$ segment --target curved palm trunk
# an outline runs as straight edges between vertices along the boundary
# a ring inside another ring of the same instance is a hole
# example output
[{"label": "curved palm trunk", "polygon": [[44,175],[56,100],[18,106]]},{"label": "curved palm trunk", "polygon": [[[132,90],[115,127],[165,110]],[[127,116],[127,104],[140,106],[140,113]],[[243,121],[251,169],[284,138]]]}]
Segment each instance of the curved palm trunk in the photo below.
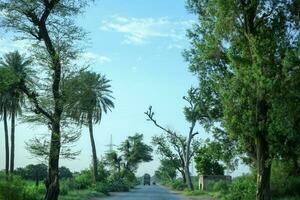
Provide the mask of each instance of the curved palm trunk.
[{"label": "curved palm trunk", "polygon": [[4,109],[3,117],[4,122],[4,126],[5,138],[5,171],[7,177],[9,174],[9,145],[8,132],[7,117],[7,111],[5,107]]},{"label": "curved palm trunk", "polygon": [[95,183],[97,180],[98,182],[98,163],[96,149],[93,133],[93,124],[92,119],[90,116],[88,122],[90,138],[91,142],[92,151],[93,167],[93,175]]},{"label": "curved palm trunk", "polygon": [[14,107],[11,114],[11,150],[10,154],[11,152],[10,159],[10,173],[12,174],[14,170],[14,166],[15,150],[15,112]]}]

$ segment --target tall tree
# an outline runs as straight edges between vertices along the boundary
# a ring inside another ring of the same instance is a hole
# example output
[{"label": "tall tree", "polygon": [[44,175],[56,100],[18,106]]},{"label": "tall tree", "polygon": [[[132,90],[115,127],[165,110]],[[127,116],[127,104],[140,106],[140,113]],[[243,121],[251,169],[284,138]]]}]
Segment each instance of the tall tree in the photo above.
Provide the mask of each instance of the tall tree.
[{"label": "tall tree", "polygon": [[142,162],[148,162],[152,160],[153,159],[151,154],[153,150],[152,147],[148,145],[143,142],[143,134],[139,134],[137,132],[134,136],[130,136],[120,145],[119,149],[122,155],[124,163],[124,167],[126,171],[127,170],[132,173],[136,171],[138,167],[138,165]]},{"label": "tall tree", "polygon": [[[74,46],[80,40],[85,37],[80,28],[74,22],[74,16],[82,12],[82,9],[91,1],[87,0],[35,0],[31,1],[17,0],[0,0],[0,11],[4,14],[1,18],[1,26],[18,33],[18,38],[29,39],[33,43],[33,48],[31,52],[37,64],[41,67],[40,88],[30,88],[24,83],[21,88],[31,102],[32,110],[44,120],[51,133],[48,170],[48,176],[46,184],[46,191],[45,200],[57,200],[59,193],[59,178],[58,174],[59,158],[61,148],[61,121],[64,110],[64,95],[62,92],[63,79],[72,71],[73,61],[78,56],[78,51]],[[41,79],[47,77],[43,80]]]},{"label": "tall tree", "polygon": [[15,151],[15,121],[18,114],[21,114],[21,108],[25,102],[24,95],[23,91],[20,90],[19,85],[25,82],[29,84],[32,83],[32,79],[33,71],[30,70],[29,65],[31,64],[31,60],[27,59],[23,56],[17,51],[13,52],[7,53],[3,59],[0,63],[0,67],[4,68],[8,68],[13,73],[17,80],[11,84],[4,92],[6,93],[6,101],[5,106],[6,106],[5,110],[8,111],[11,121],[11,138],[10,161],[10,173],[13,173],[14,169]]},{"label": "tall tree", "polygon": [[[189,62],[191,71],[198,75],[200,89],[206,91],[211,90],[210,94],[206,93],[202,97],[212,105],[210,109],[219,108],[219,115],[211,118],[220,120],[220,125],[224,128],[230,139],[235,141],[241,151],[247,154],[256,165],[257,171],[257,185],[256,200],[271,200],[270,187],[271,165],[274,158],[283,155],[284,150],[293,148],[286,145],[290,142],[295,142],[299,136],[296,132],[295,124],[299,107],[295,102],[299,100],[299,90],[294,87],[300,83],[295,79],[299,80],[299,57],[294,53],[299,51],[299,1],[276,1],[268,0],[264,1],[256,0],[223,1],[213,0],[208,1],[200,0],[187,0],[187,6],[190,11],[198,16],[199,22],[188,33],[191,43],[191,49],[185,52],[185,56]],[[281,120],[289,123],[289,131],[283,131]],[[285,142],[279,142],[284,138]]]},{"label": "tall tree", "polygon": [[149,118],[146,120],[152,121],[154,125],[162,130],[170,136],[179,142],[182,151],[183,157],[184,167],[184,171],[187,185],[190,190],[194,190],[194,187],[191,179],[190,170],[190,166],[191,158],[193,157],[193,153],[191,149],[191,145],[194,137],[198,134],[198,132],[194,132],[194,130],[197,120],[198,112],[196,112],[197,108],[198,110],[197,101],[195,105],[192,100],[194,92],[194,89],[190,89],[187,97],[183,97],[188,103],[189,104],[184,110],[187,121],[191,122],[190,123],[190,126],[189,131],[187,137],[185,137],[169,129],[164,127],[158,123],[154,117],[154,112],[152,111],[152,107],[150,106],[148,111],[145,112],[145,115]]},{"label": "tall tree", "polygon": [[[182,136],[175,137],[169,134],[162,134],[164,135],[155,136],[152,138],[152,142],[156,148],[157,153],[161,156],[160,160],[168,160],[168,163],[172,162],[173,163],[173,167],[181,174],[183,182],[186,183],[186,176],[184,168],[185,168],[184,149],[182,149],[186,147],[186,138]],[[198,142],[194,139],[192,146],[194,147],[198,146]],[[190,154],[194,155],[194,149],[196,148],[193,148],[193,152]],[[182,141],[184,144],[184,146],[182,146]]]},{"label": "tall tree", "polygon": [[65,95],[69,97],[68,102],[67,110],[68,114],[82,125],[86,125],[89,127],[89,131],[92,150],[93,166],[93,176],[95,181],[99,181],[98,172],[98,161],[93,131],[93,124],[101,122],[103,112],[106,113],[111,110],[114,106],[112,94],[110,82],[106,77],[96,73],[87,71],[83,71],[77,76],[76,76],[65,83],[66,90],[69,91],[70,95]]}]

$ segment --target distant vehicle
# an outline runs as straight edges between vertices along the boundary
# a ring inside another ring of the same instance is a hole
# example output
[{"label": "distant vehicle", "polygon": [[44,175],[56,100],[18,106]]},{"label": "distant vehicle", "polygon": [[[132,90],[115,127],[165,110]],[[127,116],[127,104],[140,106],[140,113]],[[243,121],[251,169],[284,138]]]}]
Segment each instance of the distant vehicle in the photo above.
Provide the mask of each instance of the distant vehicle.
[{"label": "distant vehicle", "polygon": [[150,175],[146,173],[145,175],[144,173],[144,185],[150,185],[151,181],[151,179]]},{"label": "distant vehicle", "polygon": [[156,185],[156,182],[154,181],[153,180],[152,185]]}]

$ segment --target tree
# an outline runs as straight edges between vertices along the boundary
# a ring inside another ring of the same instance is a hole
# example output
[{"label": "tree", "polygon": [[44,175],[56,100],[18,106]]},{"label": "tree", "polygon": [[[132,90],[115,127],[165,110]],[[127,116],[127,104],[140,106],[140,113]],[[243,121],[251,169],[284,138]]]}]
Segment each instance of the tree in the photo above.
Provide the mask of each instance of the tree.
[{"label": "tree", "polygon": [[153,150],[151,146],[148,145],[143,142],[143,134],[139,134],[137,132],[134,136],[130,136],[120,145],[119,149],[122,155],[124,163],[124,167],[126,171],[127,170],[132,173],[136,171],[138,166],[141,162],[148,162],[152,160],[152,156],[151,154]]},{"label": "tree", "polygon": [[7,101],[1,104],[6,108],[4,112],[8,112],[11,119],[11,139],[10,162],[10,173],[13,173],[14,169],[14,161],[15,155],[14,157],[15,143],[15,119],[19,113],[21,115],[21,108],[25,102],[24,95],[23,91],[20,90],[18,86],[26,81],[28,84],[32,83],[31,77],[33,73],[28,66],[31,64],[31,60],[27,59],[23,56],[17,51],[13,52],[7,53],[4,57],[0,64],[1,68],[6,68],[11,70],[17,80],[9,85],[6,90],[4,90],[2,94],[5,98],[2,98],[2,101]]},{"label": "tree", "polygon": [[[175,167],[177,171],[181,173],[182,179],[185,184],[186,182],[186,177],[184,169],[185,166],[183,150],[181,143],[181,141],[187,142],[186,141],[186,140],[183,136],[179,137],[181,138],[180,140],[176,137],[174,137],[168,134],[162,134],[164,135],[155,136],[152,138],[152,142],[156,148],[157,153],[161,156],[160,160],[168,160],[169,162],[173,162],[173,167]],[[196,144],[192,145],[196,147]]]},{"label": "tree", "polygon": [[176,164],[173,160],[161,159],[160,161],[160,165],[157,171],[155,171],[155,177],[162,181],[171,181],[175,180],[177,173],[177,168]]},{"label": "tree", "polygon": [[195,157],[196,169],[199,175],[224,175],[224,167],[220,162],[220,146],[216,143],[207,141],[205,144],[200,147],[198,147],[198,149],[195,154]]},{"label": "tree", "polygon": [[112,93],[110,83],[109,85],[110,80],[106,79],[106,77],[96,73],[87,71],[82,71],[78,75],[66,82],[66,90],[70,92],[69,99],[66,101],[70,103],[67,107],[67,111],[71,117],[75,119],[79,124],[88,125],[89,129],[92,151],[93,165],[93,176],[95,181],[99,181],[98,172],[98,161],[95,142],[93,132],[93,123],[101,123],[102,114],[107,112],[114,108]]},{"label": "tree", "polygon": [[[36,62],[41,68],[42,72],[39,80],[42,87],[38,88],[30,88],[24,83],[20,88],[26,95],[32,106],[32,111],[42,119],[44,120],[51,133],[48,171],[49,171],[46,183],[46,191],[45,200],[57,200],[59,193],[59,182],[58,171],[61,137],[61,121],[64,111],[64,95],[62,92],[63,79],[68,76],[74,65],[72,62],[78,56],[78,51],[74,46],[80,40],[85,37],[80,28],[74,22],[74,16],[81,12],[84,7],[91,1],[87,0],[78,1],[76,0],[37,0],[30,1],[8,0],[0,0],[0,11],[4,14],[1,18],[1,26],[18,33],[19,38],[26,39],[30,39],[33,45],[32,54]],[[42,81],[43,76],[47,77]]]},{"label": "tree", "polygon": [[[219,121],[221,126],[229,138],[237,144],[240,152],[246,154],[251,161],[256,164],[257,172],[257,185],[256,200],[271,200],[270,189],[270,181],[272,160],[277,157],[290,156],[285,153],[293,151],[294,147],[289,147],[288,143],[293,143],[298,140],[299,134],[295,135],[299,104],[294,103],[299,100],[299,90],[295,86],[299,84],[299,69],[295,66],[299,66],[299,57],[295,55],[299,50],[299,12],[299,1],[261,1],[257,0],[219,1],[187,0],[187,7],[190,11],[198,16],[199,22],[188,33],[191,43],[191,48],[183,53],[190,65],[190,70],[198,76],[203,99],[209,101],[204,105],[211,105],[209,109],[205,109],[206,113],[215,109],[219,109],[218,115],[210,115],[207,119]],[[288,122],[288,130],[283,131],[284,127],[281,121]],[[284,138],[286,143],[279,142]]]},{"label": "tree", "polygon": [[15,170],[15,174],[21,176],[23,179],[28,180],[32,180],[36,182],[36,186],[38,186],[40,181],[43,181],[47,176],[47,165],[43,164],[37,164],[35,165],[32,164],[28,165],[24,168],[18,168]]},{"label": "tree", "polygon": [[107,153],[106,152],[105,159],[106,164],[107,164],[111,167],[114,172],[117,172],[117,174],[120,174],[121,171],[122,157],[121,155],[120,157],[116,151],[112,151]]},{"label": "tree", "polygon": [[59,177],[62,178],[72,178],[73,176],[73,175],[69,168],[62,166],[59,168]]},{"label": "tree", "polygon": [[190,162],[193,155],[191,148],[192,141],[194,137],[198,134],[198,132],[194,132],[194,129],[197,121],[199,117],[198,107],[198,102],[193,101],[194,95],[196,90],[192,88],[188,91],[188,95],[182,98],[189,104],[184,109],[184,113],[188,122],[190,122],[190,126],[189,131],[186,138],[169,129],[164,127],[157,123],[157,122],[154,118],[154,111],[153,113],[151,105],[146,113],[145,111],[145,113],[148,118],[147,120],[152,121],[156,127],[160,128],[162,130],[173,138],[179,142],[183,156],[184,166],[184,171],[187,185],[190,190],[194,190],[193,184],[191,179],[190,170]]}]

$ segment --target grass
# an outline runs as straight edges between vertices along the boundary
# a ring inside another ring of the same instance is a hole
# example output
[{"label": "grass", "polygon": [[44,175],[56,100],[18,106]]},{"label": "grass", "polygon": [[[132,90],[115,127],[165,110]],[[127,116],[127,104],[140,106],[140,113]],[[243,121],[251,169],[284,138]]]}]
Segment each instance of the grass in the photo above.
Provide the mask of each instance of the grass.
[{"label": "grass", "polygon": [[68,192],[68,194],[63,196],[59,196],[59,200],[88,200],[92,198],[98,197],[102,197],[107,196],[102,193],[97,192],[89,190],[74,190],[76,191],[72,191]]}]

